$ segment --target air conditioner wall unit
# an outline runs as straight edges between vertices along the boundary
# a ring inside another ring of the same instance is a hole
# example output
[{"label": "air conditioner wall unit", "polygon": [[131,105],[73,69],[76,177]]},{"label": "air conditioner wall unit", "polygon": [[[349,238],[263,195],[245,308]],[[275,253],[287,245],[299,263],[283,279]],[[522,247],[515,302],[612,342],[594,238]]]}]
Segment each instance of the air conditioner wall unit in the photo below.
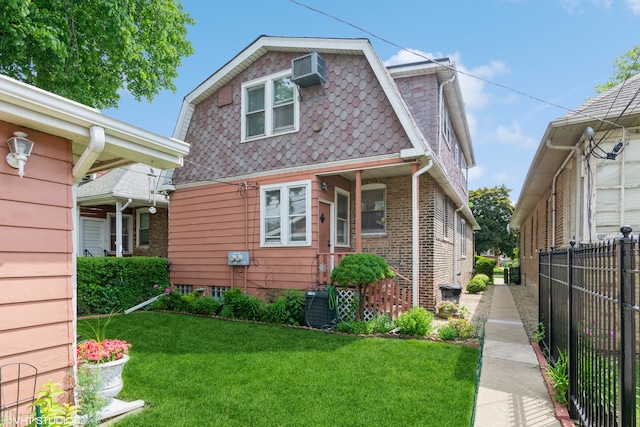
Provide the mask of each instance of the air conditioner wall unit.
[{"label": "air conditioner wall unit", "polygon": [[316,51],[311,53],[297,58],[292,59],[292,81],[301,87],[307,87],[322,84],[325,79],[325,61]]}]

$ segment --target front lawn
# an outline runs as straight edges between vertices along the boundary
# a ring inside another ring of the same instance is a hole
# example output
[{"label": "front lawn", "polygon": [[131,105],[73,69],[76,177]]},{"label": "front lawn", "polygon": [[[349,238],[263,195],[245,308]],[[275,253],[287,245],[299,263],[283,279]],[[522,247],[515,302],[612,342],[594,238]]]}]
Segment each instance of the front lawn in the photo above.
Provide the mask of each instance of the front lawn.
[{"label": "front lawn", "polygon": [[367,338],[327,333],[319,331],[231,321],[167,313],[141,312],[127,315],[114,316],[109,326],[108,336],[123,339],[134,345],[130,351],[131,358],[124,371],[124,389],[117,398],[125,400],[143,399],[148,406],[140,413],[126,417],[116,426],[385,426],[469,426],[472,415],[478,348],[411,339]]}]

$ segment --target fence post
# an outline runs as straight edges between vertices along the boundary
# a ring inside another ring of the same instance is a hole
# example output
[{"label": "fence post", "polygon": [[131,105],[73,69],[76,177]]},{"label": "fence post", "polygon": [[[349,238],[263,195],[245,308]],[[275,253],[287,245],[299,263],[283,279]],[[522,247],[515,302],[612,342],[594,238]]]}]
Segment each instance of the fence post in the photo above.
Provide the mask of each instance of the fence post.
[{"label": "fence post", "polygon": [[578,353],[577,348],[578,334],[576,325],[574,320],[573,293],[574,278],[573,276],[574,254],[576,241],[571,239],[568,251],[568,315],[568,329],[569,335],[567,352],[568,362],[569,386],[569,402],[568,407],[571,418],[578,419],[578,413],[575,404],[571,404],[576,400],[578,393]]},{"label": "fence post", "polygon": [[625,225],[620,228],[623,236],[620,240],[620,304],[619,309],[620,315],[621,335],[620,339],[621,357],[619,372],[619,395],[620,425],[632,427],[636,425],[636,419],[635,403],[636,399],[635,344],[634,306],[635,302],[635,288],[634,283],[635,279],[633,271],[635,266],[634,262],[633,239],[630,234],[633,228]]}]

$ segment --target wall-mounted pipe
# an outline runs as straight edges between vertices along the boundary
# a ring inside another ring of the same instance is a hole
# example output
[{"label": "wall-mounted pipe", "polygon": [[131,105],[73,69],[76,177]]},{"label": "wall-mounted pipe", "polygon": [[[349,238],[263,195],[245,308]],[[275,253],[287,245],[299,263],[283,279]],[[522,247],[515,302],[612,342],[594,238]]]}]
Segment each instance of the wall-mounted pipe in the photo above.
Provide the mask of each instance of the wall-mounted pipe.
[{"label": "wall-mounted pipe", "polygon": [[106,140],[104,128],[97,126],[92,126],[89,128],[90,138],[89,143],[79,159],[73,167],[72,171],[73,181],[77,184],[86,176],[87,172],[92,166],[104,149],[106,142]]},{"label": "wall-mounted pipe", "polygon": [[427,156],[429,160],[428,164],[413,173],[412,178],[412,263],[412,292],[413,306],[415,307],[419,305],[419,278],[420,254],[419,250],[420,246],[419,235],[419,177],[430,169],[433,165],[433,161],[429,153]]},{"label": "wall-mounted pipe", "polygon": [[116,257],[122,257],[123,252],[122,249],[122,214],[125,209],[132,203],[132,199],[129,198],[127,202],[123,206],[119,200],[116,201]]},{"label": "wall-mounted pipe", "polygon": [[[580,154],[580,147],[585,138],[583,134],[575,146],[558,146],[551,144],[551,140],[547,138],[546,145],[549,149],[564,150],[573,150],[576,155],[576,180],[575,184],[576,186],[575,190],[576,192],[575,196],[576,200],[575,213],[574,219],[575,223],[574,237],[573,238],[576,242],[580,242],[581,236],[580,228],[581,220],[581,179],[580,181],[581,176],[582,160]],[[553,215],[552,221],[555,226],[555,215]]]},{"label": "wall-mounted pipe", "polygon": [[457,260],[458,256],[458,241],[457,234],[458,226],[457,228],[458,222],[458,213],[463,209],[465,205],[461,204],[459,208],[454,211],[454,224],[453,235],[454,239],[453,250],[453,266],[452,283],[457,285],[458,269],[458,264]]}]

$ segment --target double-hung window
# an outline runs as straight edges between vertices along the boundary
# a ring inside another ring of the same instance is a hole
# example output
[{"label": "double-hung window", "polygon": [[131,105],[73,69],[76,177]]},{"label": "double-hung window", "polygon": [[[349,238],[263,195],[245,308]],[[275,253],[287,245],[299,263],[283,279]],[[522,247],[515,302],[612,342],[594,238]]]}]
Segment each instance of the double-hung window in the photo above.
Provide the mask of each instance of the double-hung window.
[{"label": "double-hung window", "polygon": [[350,198],[349,193],[338,189],[336,189],[336,246],[349,246],[349,220]]},{"label": "double-hung window", "polygon": [[263,137],[267,137],[276,134],[296,131],[298,127],[298,100],[295,94],[295,86],[290,77],[290,70],[264,78],[242,84],[242,141]]},{"label": "double-hung window", "polygon": [[310,245],[310,228],[311,203],[310,180],[274,185],[266,185],[261,187],[261,246],[281,246],[285,245],[298,246]]},{"label": "double-hung window", "polygon": [[370,184],[363,186],[361,194],[361,218],[362,234],[386,234],[386,189],[384,184]]},{"label": "double-hung window", "polygon": [[137,227],[137,234],[136,232],[137,240],[137,247],[142,247],[149,246],[150,238],[149,234],[150,228],[150,214],[147,208],[143,210],[137,210],[137,219],[136,223]]},{"label": "double-hung window", "polygon": [[[132,219],[131,215],[122,215],[122,249],[123,253],[131,253],[132,233]],[[109,250],[111,252],[116,252],[117,231],[116,216],[113,214],[108,214],[109,222],[109,233],[110,237]]]}]

